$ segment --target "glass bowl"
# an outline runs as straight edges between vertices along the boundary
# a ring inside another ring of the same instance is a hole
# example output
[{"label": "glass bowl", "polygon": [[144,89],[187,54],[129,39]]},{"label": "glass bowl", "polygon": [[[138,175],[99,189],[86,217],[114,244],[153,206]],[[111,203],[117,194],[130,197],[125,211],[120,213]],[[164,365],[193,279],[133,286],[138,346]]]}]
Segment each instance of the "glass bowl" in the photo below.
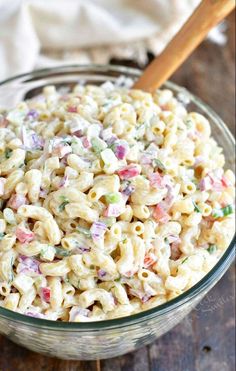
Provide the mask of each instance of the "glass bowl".
[{"label": "glass bowl", "polygon": [[[227,270],[234,258],[234,239],[218,262],[208,274],[189,290],[169,302],[141,313],[118,319],[95,322],[81,323],[57,322],[29,317],[0,307],[0,332],[16,343],[36,352],[64,359],[87,360],[104,359],[121,355],[132,351],[153,341],[179,323],[198,303],[217,282]],[[136,69],[122,67],[94,65],[72,65],[41,70],[18,76],[0,83],[0,107],[10,108],[21,100],[38,94],[44,85],[53,84],[61,88],[71,87],[79,81],[84,81],[95,84],[100,84],[108,80],[115,82],[121,76],[135,80],[142,72]],[[226,161],[226,167],[234,169],[234,138],[222,120],[206,105],[200,100],[191,94],[185,89],[167,81],[163,86],[172,90],[174,94],[184,101],[188,109],[196,111],[206,116],[211,124],[212,134],[224,150]]]}]

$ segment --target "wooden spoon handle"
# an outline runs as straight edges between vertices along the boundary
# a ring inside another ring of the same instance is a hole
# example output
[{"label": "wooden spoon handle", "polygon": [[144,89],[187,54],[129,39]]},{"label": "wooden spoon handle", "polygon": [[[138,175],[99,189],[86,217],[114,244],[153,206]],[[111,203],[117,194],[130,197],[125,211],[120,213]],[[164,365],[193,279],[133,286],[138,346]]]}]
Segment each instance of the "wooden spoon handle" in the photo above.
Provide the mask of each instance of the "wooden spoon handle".
[{"label": "wooden spoon handle", "polygon": [[157,88],[170,77],[173,73],[193,51],[201,42],[209,31],[212,28],[229,14],[235,6],[235,0],[203,0],[191,16],[180,30],[167,46],[163,52],[157,57],[153,61],[145,70],[141,77],[138,79],[133,88],[138,89],[142,89],[148,91],[152,91]]}]

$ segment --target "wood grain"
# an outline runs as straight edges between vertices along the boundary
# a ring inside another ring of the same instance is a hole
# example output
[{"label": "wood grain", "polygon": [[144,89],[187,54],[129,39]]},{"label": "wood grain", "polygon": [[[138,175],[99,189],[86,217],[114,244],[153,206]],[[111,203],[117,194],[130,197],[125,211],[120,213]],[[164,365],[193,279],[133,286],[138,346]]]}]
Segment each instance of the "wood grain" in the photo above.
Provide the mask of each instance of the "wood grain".
[{"label": "wood grain", "polygon": [[[235,371],[235,339],[234,328],[235,324],[234,301],[234,290],[235,270],[232,266],[222,279],[210,292],[194,311],[176,327],[149,346],[132,353],[112,359],[101,361],[100,366],[101,371]],[[234,82],[235,78],[234,66],[235,54],[235,13],[228,18],[228,43],[222,47],[206,41],[201,45],[176,73],[173,78],[174,81],[186,87],[205,101],[223,118],[233,132],[234,131],[235,119],[235,108],[234,104],[235,96]],[[64,361],[53,358],[48,358],[29,351],[0,336],[0,347],[1,351],[0,364],[0,371],[100,371],[96,362]],[[125,63],[131,65],[130,60]]]},{"label": "wood grain", "polygon": [[166,80],[170,78],[177,69],[188,57],[202,41],[211,29],[226,17],[235,7],[235,0],[203,0],[180,30],[170,42],[161,54],[154,59],[134,85],[134,88],[146,90],[151,92],[160,87]]}]

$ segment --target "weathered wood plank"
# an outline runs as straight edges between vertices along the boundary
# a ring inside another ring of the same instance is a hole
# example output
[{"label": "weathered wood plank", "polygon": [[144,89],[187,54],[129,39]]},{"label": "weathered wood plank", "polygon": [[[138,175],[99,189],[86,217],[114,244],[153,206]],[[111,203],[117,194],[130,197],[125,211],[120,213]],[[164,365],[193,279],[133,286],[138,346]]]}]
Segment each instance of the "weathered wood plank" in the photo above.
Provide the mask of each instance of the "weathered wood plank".
[{"label": "weathered wood plank", "polygon": [[194,370],[195,363],[194,354],[194,344],[192,324],[191,316],[185,319],[177,326],[169,332],[155,342],[149,346],[150,370],[155,371],[179,370],[190,371]]},{"label": "weathered wood plank", "polygon": [[145,348],[146,347],[139,349],[135,352],[130,353],[121,357],[120,358],[121,367],[121,371],[144,371],[149,370],[149,365],[148,352],[147,347]]},{"label": "weathered wood plank", "polygon": [[202,44],[190,57],[173,76],[172,81],[184,86],[200,98],[217,112],[227,124],[233,133],[235,129],[235,72],[235,13],[228,17],[226,25],[227,25],[227,35],[228,41],[225,46],[216,45],[206,40]]},{"label": "weathered wood plank", "polygon": [[235,271],[233,266],[225,276],[207,296],[194,312],[192,317],[193,321],[193,332],[197,340],[194,344],[195,346],[195,367],[197,371],[203,371],[207,370],[212,371],[218,370],[231,371],[235,370],[235,351],[234,347],[235,341],[235,287],[234,283],[235,277]]},{"label": "weathered wood plank", "polygon": [[235,364],[234,346],[235,342],[234,325],[235,327],[234,314],[234,280],[235,272],[233,266],[218,284],[210,292],[190,315],[168,333],[149,346],[150,366],[151,371],[211,371],[233,371]]}]

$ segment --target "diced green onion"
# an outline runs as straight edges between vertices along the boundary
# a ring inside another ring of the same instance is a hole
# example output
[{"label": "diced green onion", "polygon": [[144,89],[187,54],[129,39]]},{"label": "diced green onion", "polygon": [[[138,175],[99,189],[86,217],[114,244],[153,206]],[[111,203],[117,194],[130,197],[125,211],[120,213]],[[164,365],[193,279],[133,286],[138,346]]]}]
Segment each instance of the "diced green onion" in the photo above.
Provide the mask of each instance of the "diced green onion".
[{"label": "diced green onion", "polygon": [[227,216],[233,213],[233,209],[232,205],[228,205],[220,209],[214,209],[212,213],[213,218],[220,218],[226,216]]},{"label": "diced green onion", "polygon": [[200,213],[201,213],[200,209],[199,208],[195,202],[193,200],[192,203],[193,201],[194,211]]},{"label": "diced green onion", "polygon": [[68,278],[64,276],[63,278],[62,278],[64,283],[68,283],[69,284],[70,283],[69,278]]},{"label": "diced green onion", "polygon": [[231,205],[227,205],[226,207],[222,208],[222,209],[224,216],[225,216],[229,215],[233,213],[233,206]]},{"label": "diced green onion", "polygon": [[97,202],[96,200],[94,203],[93,201],[93,206],[99,213],[101,215],[103,214],[104,210],[106,207],[107,206],[103,205],[105,204],[99,201]]},{"label": "diced green onion", "polygon": [[185,126],[186,124],[187,128],[191,128],[193,125],[193,121],[190,119],[187,119],[185,122]]},{"label": "diced green onion", "polygon": [[91,139],[91,143],[94,151],[97,153],[99,153],[104,150],[107,146],[105,142],[99,138],[94,137],[94,138]]},{"label": "diced green onion", "polygon": [[197,190],[199,190],[199,180],[195,178],[194,177],[191,181],[195,184]]},{"label": "diced green onion", "polygon": [[116,219],[115,217],[101,217],[99,220],[106,224],[107,227],[111,227],[114,223],[115,225]]},{"label": "diced green onion", "polygon": [[63,202],[59,205],[58,210],[61,212],[65,210],[65,206],[70,203],[68,202],[70,201],[65,201]]},{"label": "diced green onion", "polygon": [[68,201],[68,200],[64,195],[60,195],[62,196],[59,196],[60,200],[63,202]]},{"label": "diced green onion", "polygon": [[77,227],[77,231],[80,233],[85,235],[86,236],[91,237],[91,233],[89,229],[85,228],[82,227],[78,225]]},{"label": "diced green onion", "polygon": [[63,195],[62,195],[59,197],[62,202],[59,206],[58,208],[59,212],[61,212],[65,210],[65,207],[68,203],[69,205],[69,200]]},{"label": "diced green onion", "polygon": [[4,238],[5,234],[6,233],[0,233],[0,241]]},{"label": "diced green onion", "polygon": [[138,140],[145,134],[145,130],[147,123],[148,122],[144,122],[140,124],[139,127],[136,128],[136,132],[135,139]]},{"label": "diced green onion", "polygon": [[50,262],[54,260],[55,254],[55,248],[53,246],[47,245],[43,247],[40,252],[40,259],[44,260],[42,261],[46,261]]},{"label": "diced green onion", "polygon": [[65,145],[71,145],[72,141],[73,141],[73,137],[69,137],[65,138],[62,138],[62,143]]},{"label": "diced green onion", "polygon": [[106,202],[110,204],[118,203],[121,199],[120,193],[116,192],[112,193],[109,193],[105,195]]},{"label": "diced green onion", "polygon": [[10,158],[12,153],[12,149],[8,148],[6,148],[5,151],[5,158],[8,159]]},{"label": "diced green onion", "polygon": [[180,263],[183,264],[188,260],[188,257],[187,257]]},{"label": "diced green onion", "polygon": [[210,254],[214,254],[217,250],[217,246],[215,245],[210,245],[207,249],[207,250],[209,253]]},{"label": "diced green onion", "polygon": [[70,251],[65,250],[61,248],[55,247],[55,255],[61,257],[66,257],[71,255]]},{"label": "diced green onion", "polygon": [[115,149],[117,145],[116,143],[113,143],[109,145],[108,146],[107,148],[112,150],[114,152]]},{"label": "diced green onion", "polygon": [[165,170],[166,172],[166,169],[163,163],[158,159],[154,159],[153,162],[153,166],[157,167],[159,169],[164,172]]}]

